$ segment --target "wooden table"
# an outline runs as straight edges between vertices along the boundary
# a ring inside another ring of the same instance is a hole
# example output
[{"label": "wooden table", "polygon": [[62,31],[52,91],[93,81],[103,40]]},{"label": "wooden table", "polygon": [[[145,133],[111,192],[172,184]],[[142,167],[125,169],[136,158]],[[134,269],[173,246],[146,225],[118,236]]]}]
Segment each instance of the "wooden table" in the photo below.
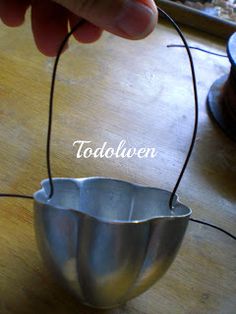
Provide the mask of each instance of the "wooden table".
[{"label": "wooden table", "polygon": [[[182,166],[190,140],[193,126],[193,97],[190,72],[187,58],[184,49],[166,48],[167,43],[181,43],[174,30],[160,23],[153,34],[143,41],[131,42],[106,34],[95,45],[80,45],[73,41],[70,50],[63,56],[59,71],[56,91],[52,154],[54,176],[82,177],[99,175],[114,177],[171,190]],[[0,313],[45,314],[58,313],[113,313],[145,314],[172,313],[236,313],[236,246],[234,241],[220,232],[191,222],[179,253],[168,273],[147,292],[118,309],[105,312],[90,309],[81,305],[54,282],[49,272],[44,266],[37,249],[34,233],[32,200],[2,198],[0,210]],[[31,194],[39,188],[41,180],[47,176],[45,164],[45,141],[47,121],[49,89],[53,60],[40,55],[33,45],[29,22],[20,28],[11,29],[1,25],[0,34],[1,47],[0,52],[0,120],[0,156],[0,192]],[[200,97],[200,122],[196,145],[191,161],[178,192],[182,201],[192,208],[194,218],[204,219],[235,233],[236,223],[236,145],[226,137],[210,119],[207,113],[205,101],[208,90],[215,79],[229,71],[229,64],[227,59],[207,55],[201,52],[193,51]],[[156,147],[158,154],[155,159],[92,159],[76,159],[76,151],[71,144],[79,139],[92,141],[92,147],[100,146],[106,141],[115,148],[123,138],[129,147]],[[225,43],[200,33],[184,29],[190,44],[219,52],[224,52]]]}]

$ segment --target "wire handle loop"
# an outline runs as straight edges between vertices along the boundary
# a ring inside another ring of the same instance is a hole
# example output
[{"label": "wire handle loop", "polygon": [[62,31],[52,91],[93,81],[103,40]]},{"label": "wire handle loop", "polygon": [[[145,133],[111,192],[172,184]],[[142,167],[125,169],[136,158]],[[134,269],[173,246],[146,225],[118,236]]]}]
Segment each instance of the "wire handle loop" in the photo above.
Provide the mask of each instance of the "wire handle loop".
[{"label": "wire handle loop", "polygon": [[[175,195],[187,166],[192,153],[192,152],[196,138],[198,122],[198,100],[197,89],[196,78],[193,61],[190,49],[184,36],[178,26],[172,18],[165,12],[161,8],[157,7],[163,16],[168,19],[174,27],[181,38],[183,42],[187,52],[189,59],[192,74],[194,94],[195,104],[195,120],[194,127],[191,144],[190,145],[189,150],[182,169],[172,192],[169,202],[169,206],[172,211],[174,208],[173,204]],[[66,36],[62,42],[59,48],[54,64],[52,77],[50,94],[49,111],[47,142],[46,154],[47,168],[50,188],[49,199],[51,199],[53,195],[54,191],[52,176],[50,157],[51,139],[52,122],[53,112],[53,103],[55,86],[55,82],[57,70],[58,65],[60,57],[67,42],[70,37],[84,22],[84,20],[80,20],[71,30]]]},{"label": "wire handle loop", "polygon": [[[171,211],[173,208],[173,203],[174,197],[186,168],[192,152],[196,138],[198,122],[198,100],[196,80],[193,62],[190,50],[188,45],[181,31],[177,25],[169,15],[162,10],[163,9],[158,8],[159,11],[172,23],[182,39],[185,47],[188,53],[192,74],[193,79],[193,83],[195,104],[195,121],[193,134],[191,143],[184,165],[179,177],[174,188],[170,198],[169,204]],[[53,195],[54,190],[53,186],[53,182],[51,172],[50,154],[51,134],[52,125],[53,107],[53,100],[55,84],[56,74],[59,59],[64,48],[67,42],[70,37],[77,29],[80,26],[86,21],[80,20],[71,30],[67,35],[61,44],[58,51],[56,59],[54,65],[52,78],[51,85],[50,97],[49,110],[48,129],[47,142],[47,167],[49,180],[50,184],[49,200]],[[208,226],[222,232],[236,241],[236,236],[221,228],[215,225],[199,220],[192,218],[189,219],[193,222]],[[0,193],[0,197],[9,197],[30,199],[34,199],[34,197],[30,195]]]}]

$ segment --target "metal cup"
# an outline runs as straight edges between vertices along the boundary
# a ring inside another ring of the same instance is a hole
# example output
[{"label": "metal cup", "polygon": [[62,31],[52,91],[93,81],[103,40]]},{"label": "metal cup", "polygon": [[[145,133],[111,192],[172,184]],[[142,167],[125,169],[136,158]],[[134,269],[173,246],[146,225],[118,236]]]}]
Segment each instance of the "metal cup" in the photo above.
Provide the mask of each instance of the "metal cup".
[{"label": "metal cup", "polygon": [[35,229],[38,243],[41,253],[49,268],[84,304],[98,308],[110,308],[118,306],[145,291],[159,279],[166,271],[173,261],[183,239],[191,212],[189,208],[179,202],[176,196],[174,212],[170,210],[168,204],[171,193],[162,189],[148,187],[110,178],[93,177],[81,179],[53,178],[54,192],[52,199],[48,199],[50,188],[48,179],[42,182],[42,189],[34,194]]}]

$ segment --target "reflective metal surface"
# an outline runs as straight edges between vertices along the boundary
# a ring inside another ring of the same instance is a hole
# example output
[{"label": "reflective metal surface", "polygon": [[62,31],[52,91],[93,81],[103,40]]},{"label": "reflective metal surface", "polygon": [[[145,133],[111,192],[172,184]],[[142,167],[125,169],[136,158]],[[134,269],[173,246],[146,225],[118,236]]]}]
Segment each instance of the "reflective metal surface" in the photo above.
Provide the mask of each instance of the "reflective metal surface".
[{"label": "reflective metal surface", "polygon": [[168,206],[170,192],[154,188],[146,187],[118,180],[107,178],[96,177],[79,179],[59,178],[53,179],[54,187],[54,196],[48,201],[49,185],[48,179],[42,182],[42,189],[34,194],[35,220],[35,227],[38,244],[43,257],[51,271],[85,304],[99,308],[109,308],[117,306],[138,295],[146,290],[162,276],[171,264],[180,246],[191,214],[191,210],[176,200],[175,210],[171,212]]}]

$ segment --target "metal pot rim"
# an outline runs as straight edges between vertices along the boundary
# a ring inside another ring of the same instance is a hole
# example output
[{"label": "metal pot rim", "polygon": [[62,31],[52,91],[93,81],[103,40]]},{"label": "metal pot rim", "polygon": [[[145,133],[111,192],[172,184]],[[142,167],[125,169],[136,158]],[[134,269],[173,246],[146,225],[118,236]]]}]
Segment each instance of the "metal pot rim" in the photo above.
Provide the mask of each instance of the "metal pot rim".
[{"label": "metal pot rim", "polygon": [[[108,219],[97,216],[90,213],[84,212],[80,210],[72,208],[68,208],[57,205],[53,205],[48,203],[48,199],[42,200],[42,193],[44,194],[44,198],[46,198],[45,184],[49,183],[49,179],[45,179],[41,181],[41,189],[37,191],[33,194],[34,202],[39,204],[48,206],[52,209],[62,211],[69,211],[81,216],[90,218],[103,223],[116,224],[139,224],[148,223],[164,219],[169,220],[175,220],[179,219],[190,218],[192,211],[191,209],[179,201],[178,195],[175,195],[175,210],[171,211],[169,215],[158,215],[153,217],[136,220],[122,220]],[[53,182],[64,181],[68,181],[75,182],[78,188],[80,188],[81,183],[88,181],[99,180],[103,180],[101,181],[107,180],[114,181],[126,184],[139,189],[145,189],[154,190],[160,192],[167,193],[171,196],[171,192],[166,190],[154,187],[147,186],[119,179],[108,177],[96,176],[91,177],[75,178],[57,177],[53,178]],[[185,209],[186,213],[182,214],[176,214],[174,211],[180,207]]]}]

